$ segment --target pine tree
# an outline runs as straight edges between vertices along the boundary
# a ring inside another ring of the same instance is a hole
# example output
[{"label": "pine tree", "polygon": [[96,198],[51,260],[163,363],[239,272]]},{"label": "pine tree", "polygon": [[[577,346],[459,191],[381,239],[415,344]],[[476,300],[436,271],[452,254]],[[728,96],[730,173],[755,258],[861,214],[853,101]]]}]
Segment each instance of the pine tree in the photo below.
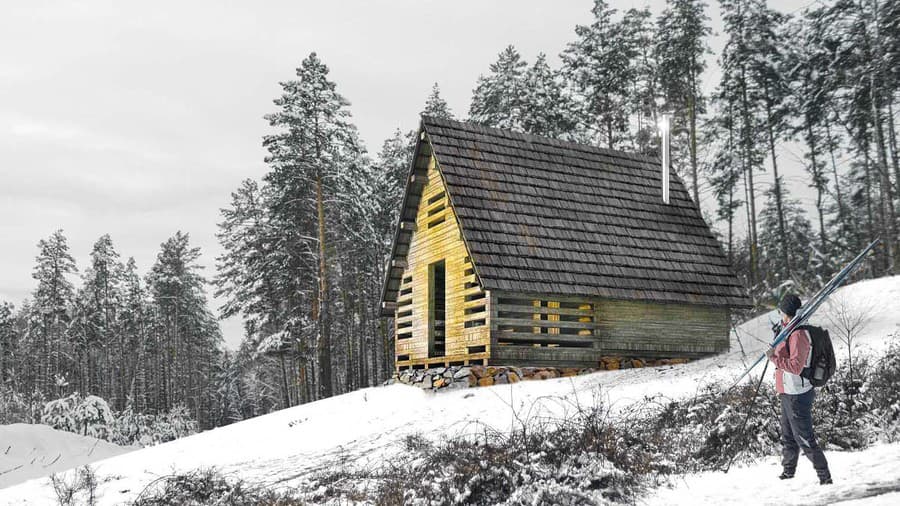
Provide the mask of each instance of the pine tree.
[{"label": "pine tree", "polygon": [[[831,143],[827,129],[829,102],[834,99],[834,81],[826,70],[832,57],[828,48],[823,42],[822,26],[816,23],[814,17],[807,11],[800,20],[792,24],[789,30],[793,35],[786,51],[787,67],[786,77],[791,84],[791,92],[787,98],[787,104],[796,116],[793,133],[803,138],[807,147],[805,168],[811,179],[811,186],[816,189],[816,207],[819,225],[819,250],[824,253],[833,253],[826,224],[827,205],[825,198],[829,192],[829,178],[827,174],[826,150]],[[843,219],[843,203],[840,197],[841,190],[834,164],[834,174],[840,219]]]},{"label": "pine tree", "polygon": [[179,404],[186,405],[203,428],[210,427],[210,402],[212,390],[212,369],[219,352],[222,340],[218,324],[208,308],[205,292],[206,281],[200,273],[200,248],[190,246],[190,236],[179,231],[162,244],[156,260],[147,277],[147,286],[162,319],[164,344],[161,350],[163,366],[159,404],[168,412]]},{"label": "pine tree", "polygon": [[148,357],[152,351],[149,345],[149,315],[150,309],[134,257],[128,257],[122,275],[122,306],[120,310],[120,329],[125,345],[121,359],[124,364],[123,385],[127,390],[125,397],[127,406],[142,413],[147,408],[149,384],[148,380],[150,365]]},{"label": "pine tree", "polygon": [[[782,201],[780,207],[777,203],[776,191],[774,185],[766,192],[767,202],[760,216],[760,246],[762,253],[765,288],[768,293],[782,293],[785,287],[803,294],[811,290],[816,274],[812,268],[815,259],[812,253],[815,249],[816,237],[799,203],[783,193],[780,197]],[[791,259],[787,263],[782,260],[785,256]]]},{"label": "pine tree", "polygon": [[[32,333],[32,343],[34,348],[28,353],[36,358],[30,368],[30,379],[35,391],[50,393],[51,378],[62,378],[64,354],[68,346],[65,337],[66,327],[71,315],[69,309],[75,294],[75,288],[69,277],[77,273],[75,261],[69,252],[68,244],[62,230],[57,230],[49,238],[38,242],[39,253],[36,259],[37,264],[32,275],[38,283],[30,308],[33,313],[36,326]],[[61,397],[61,381],[56,381],[53,395]]]},{"label": "pine tree", "polygon": [[86,369],[81,376],[84,382],[81,387],[82,393],[98,395],[110,400],[116,409],[124,409],[124,393],[118,381],[120,376],[115,369],[120,365],[114,357],[123,355],[126,351],[118,323],[118,311],[122,304],[121,282],[124,268],[108,234],[99,238],[94,245],[90,257],[90,265],[83,275],[83,285],[78,294],[78,306],[84,317],[82,331],[78,332]]},{"label": "pine tree", "polygon": [[[218,363],[221,340],[218,324],[206,306],[205,283],[199,272],[199,250],[190,247],[188,237],[180,233],[166,242],[148,278],[154,301],[148,301],[133,258],[123,265],[109,235],[101,236],[92,249],[90,261],[77,291],[70,279],[77,271],[61,230],[41,242],[34,274],[37,284],[32,301],[26,301],[15,315],[10,306],[0,306],[0,384],[29,395],[23,409],[17,408],[16,421],[34,421],[45,399],[62,399],[53,405],[71,404],[72,413],[83,398],[80,427],[99,416],[108,421],[110,410],[168,416],[170,411],[184,405],[205,429],[212,426],[215,409],[213,366]],[[124,437],[104,421],[95,434],[102,438]]]},{"label": "pine tree", "polygon": [[0,389],[12,384],[17,374],[17,362],[19,358],[17,354],[19,344],[18,341],[18,331],[15,318],[16,312],[15,308],[12,304],[5,301],[0,301]]},{"label": "pine tree", "polygon": [[427,99],[421,115],[444,119],[455,119],[446,101],[441,97],[438,83],[436,81],[433,86],[430,94]]},{"label": "pine tree", "polygon": [[227,318],[240,315],[248,322],[252,322],[255,328],[263,328],[266,324],[277,325],[279,320],[277,296],[271,282],[274,269],[269,266],[270,252],[267,247],[271,242],[271,234],[267,229],[265,204],[262,193],[257,182],[247,178],[231,196],[231,206],[220,210],[223,219],[219,224],[217,236],[225,252],[217,258],[217,274],[213,281],[216,288],[215,296],[225,298],[225,304],[220,308],[221,316]]},{"label": "pine tree", "polygon": [[40,251],[36,259],[37,265],[32,275],[38,282],[37,290],[34,294],[34,303],[39,304],[42,312],[57,316],[65,316],[67,307],[74,295],[75,287],[68,277],[78,272],[74,259],[69,252],[67,240],[62,230],[57,230],[48,239],[39,241],[38,246]]},{"label": "pine tree", "polygon": [[262,189],[254,180],[245,180],[237,191],[233,193],[231,207],[221,210],[223,221],[219,223],[220,232],[216,235],[226,252],[217,258],[218,273],[214,280],[217,297],[225,297],[225,303],[219,310],[223,318],[240,315],[243,319],[247,338],[254,342],[258,353],[274,355],[281,362],[281,393],[284,407],[293,406],[299,395],[292,386],[295,376],[293,369],[288,368],[292,351],[301,344],[292,333],[284,331],[282,324],[287,317],[282,299],[286,286],[291,281],[279,272],[280,260],[285,254],[273,248],[277,240],[275,232],[269,225],[268,195],[264,193],[269,187]]},{"label": "pine tree", "polygon": [[687,132],[692,186],[692,195],[695,202],[699,202],[697,130],[698,118],[705,112],[706,104],[701,88],[703,74],[706,69],[705,56],[711,52],[707,41],[712,32],[706,12],[707,4],[701,0],[667,0],[666,7],[657,20],[657,29],[655,35],[654,55],[658,65],[658,81],[665,100],[664,108],[673,112],[674,132]]},{"label": "pine tree", "polygon": [[492,127],[522,131],[523,104],[525,95],[524,81],[526,64],[514,46],[509,45],[499,54],[496,62],[490,65],[490,73],[486,76],[480,75],[473,93],[469,113],[469,121]]},{"label": "pine tree", "polygon": [[641,9],[632,8],[625,12],[621,21],[623,40],[628,49],[630,82],[629,83],[628,110],[631,124],[634,130],[630,137],[632,148],[641,153],[654,154],[658,138],[657,121],[658,109],[661,96],[658,81],[658,62],[653,50],[653,42],[652,15],[648,7]]},{"label": "pine tree", "polygon": [[764,114],[760,111],[758,99],[759,93],[752,75],[751,63],[754,58],[752,42],[753,19],[751,9],[754,0],[719,0],[727,39],[720,61],[722,75],[719,86],[718,102],[733,104],[737,136],[736,149],[740,155],[741,168],[745,197],[748,228],[746,242],[748,249],[748,280],[751,294],[755,294],[755,288],[760,278],[760,264],[757,215],[755,173],[763,169],[763,158],[764,148],[756,142],[762,134],[763,127],[759,119]]},{"label": "pine tree", "polygon": [[[221,311],[224,316],[242,315],[244,322],[248,366],[243,368],[256,379],[246,384],[253,408],[285,407],[371,384],[373,376],[384,377],[386,358],[377,336],[387,332],[372,303],[382,283],[377,270],[386,254],[383,236],[393,232],[396,201],[385,202],[384,195],[398,200],[408,168],[409,140],[398,134],[397,160],[403,159],[403,172],[385,179],[365,155],[350,118],[347,101],[337,93],[335,84],[327,79],[328,70],[313,54],[297,69],[298,80],[281,83],[284,93],[275,102],[279,109],[266,117],[276,131],[264,138],[270,168],[261,185],[248,180],[232,196],[231,206],[223,210],[218,237],[226,252],[217,259],[216,293],[227,298]],[[436,88],[427,106],[436,114],[449,113]]]},{"label": "pine tree", "polygon": [[592,12],[594,19],[590,25],[578,25],[575,29],[577,39],[568,46],[561,55],[564,64],[563,71],[582,105],[579,118],[582,123],[580,128],[591,142],[614,149],[622,146],[629,138],[629,99],[633,77],[632,55],[634,50],[627,35],[626,27],[612,19],[617,10],[610,8],[606,0],[595,0]]},{"label": "pine tree", "polygon": [[[272,194],[271,227],[275,230],[277,257],[283,272],[283,291],[287,307],[285,321],[281,323],[297,342],[310,342],[316,351],[317,389],[316,398],[332,396],[332,336],[331,301],[329,246],[342,217],[342,204],[348,196],[343,193],[352,177],[349,173],[357,164],[362,152],[355,128],[349,121],[348,102],[337,92],[335,83],[328,79],[329,68],[312,52],[297,70],[297,80],[282,82],[283,95],[274,101],[279,110],[266,116],[276,133],[265,136],[264,145],[270,153],[266,160],[272,170],[264,178]],[[304,335],[309,327],[306,323],[307,314],[311,316],[313,336]]]},{"label": "pine tree", "polygon": [[[414,144],[412,137],[415,132],[405,136],[399,129],[384,142],[373,167],[373,204],[372,217],[375,236],[373,252],[374,282],[374,297],[380,297],[380,284],[386,274],[386,268],[405,189],[405,184],[413,154]],[[393,371],[393,342],[392,327],[386,324],[385,319],[378,319],[378,342],[374,353],[376,358],[375,369],[383,374]]]},{"label": "pine tree", "polygon": [[245,388],[243,384],[243,370],[235,352],[225,351],[222,355],[221,360],[216,366],[215,371],[216,397],[214,418],[216,426],[224,426],[244,419],[242,411],[245,401]]},{"label": "pine tree", "polygon": [[729,261],[733,266],[734,258],[734,227],[737,212],[744,203],[739,197],[738,188],[741,177],[741,161],[736,157],[737,127],[734,115],[734,106],[732,102],[726,100],[720,107],[719,113],[709,121],[706,130],[705,143],[716,146],[712,161],[707,168],[711,185],[717,202],[717,218],[727,222],[727,253]]},{"label": "pine tree", "polygon": [[524,92],[520,112],[521,130],[527,133],[556,138],[570,137],[575,128],[575,105],[566,92],[560,75],[550,68],[546,61],[546,56],[541,52],[531,67],[527,69],[523,77]]},{"label": "pine tree", "polygon": [[886,65],[896,63],[897,57],[886,52],[885,48],[892,47],[895,32],[890,31],[890,22],[885,26],[883,13],[893,12],[884,2],[875,0],[862,2],[839,2],[811,12],[824,28],[826,45],[833,53],[830,68],[841,69],[836,75],[838,92],[834,101],[834,114],[852,142],[856,160],[851,169],[851,180],[862,187],[852,195],[851,201],[866,208],[864,218],[866,242],[880,236],[883,245],[876,251],[879,272],[891,272],[898,259],[896,212],[894,205],[894,195],[900,175],[896,171],[892,182],[888,153],[891,143],[886,133],[892,129],[884,111],[893,100],[896,83]]},{"label": "pine tree", "polygon": [[377,307],[372,301],[377,300],[381,279],[375,280],[370,277],[373,267],[382,260],[375,257],[373,245],[378,241],[372,218],[375,207],[378,174],[369,160],[360,160],[353,170],[355,175],[344,190],[347,197],[340,235],[340,247],[337,259],[340,265],[340,274],[336,285],[341,303],[336,304],[341,314],[338,330],[343,338],[341,344],[345,352],[340,355],[341,372],[344,380],[339,391],[344,392],[357,389],[363,386],[369,386],[368,371],[373,366],[369,360],[375,339],[378,316],[374,313]]},{"label": "pine tree", "polygon": [[[762,127],[771,161],[773,174],[773,197],[777,212],[779,234],[787,234],[782,209],[783,205],[784,183],[779,173],[776,146],[786,134],[788,129],[788,110],[785,106],[788,91],[788,83],[784,77],[785,66],[783,48],[787,46],[787,38],[785,34],[785,25],[787,17],[768,8],[764,1],[751,4],[750,19],[749,47],[750,51],[749,72],[759,102],[758,109],[762,115],[763,122]],[[789,273],[792,269],[791,258],[785,251],[779,260],[785,264]]]}]

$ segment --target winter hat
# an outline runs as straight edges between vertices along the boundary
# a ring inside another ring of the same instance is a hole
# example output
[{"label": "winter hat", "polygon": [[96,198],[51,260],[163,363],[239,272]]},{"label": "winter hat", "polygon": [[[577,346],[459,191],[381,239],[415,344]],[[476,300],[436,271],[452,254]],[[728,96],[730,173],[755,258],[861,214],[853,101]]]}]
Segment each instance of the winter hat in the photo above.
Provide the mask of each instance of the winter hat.
[{"label": "winter hat", "polygon": [[788,293],[784,296],[779,304],[778,309],[783,313],[790,317],[794,317],[797,311],[802,305],[801,301],[796,295]]}]

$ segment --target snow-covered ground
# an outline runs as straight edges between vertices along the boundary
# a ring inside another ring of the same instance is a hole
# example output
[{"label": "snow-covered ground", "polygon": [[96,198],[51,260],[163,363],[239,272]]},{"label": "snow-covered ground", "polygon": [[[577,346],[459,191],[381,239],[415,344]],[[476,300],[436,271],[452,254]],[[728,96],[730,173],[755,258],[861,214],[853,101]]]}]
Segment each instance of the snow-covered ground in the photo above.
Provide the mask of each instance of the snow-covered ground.
[{"label": "snow-covered ground", "polygon": [[46,425],[18,423],[0,426],[0,489],[34,478],[41,477],[74,467],[126,453],[134,449],[130,447],[123,447],[94,438],[54,429]]},{"label": "snow-covered ground", "polygon": [[780,460],[775,457],[768,457],[752,465],[732,469],[729,473],[711,472],[688,475],[676,482],[673,487],[659,488],[643,502],[648,505],[688,505],[693,506],[698,504],[759,505],[864,504],[868,506],[900,504],[900,443],[873,446],[860,452],[825,452],[835,484],[821,487],[810,463],[804,459],[799,463],[798,472],[794,479],[782,481],[776,478],[781,472]]},{"label": "snow-covered ground", "polygon": [[[420,433],[430,437],[453,436],[477,431],[484,423],[502,431],[516,425],[519,420],[540,417],[564,417],[579,405],[589,405],[599,398],[616,410],[648,396],[663,395],[674,398],[692,394],[711,382],[729,383],[764,350],[771,337],[770,320],[773,314],[764,314],[740,326],[733,335],[731,352],[680,366],[601,372],[583,376],[435,393],[401,385],[370,388],[277,412],[153,447],[98,461],[93,465],[99,476],[113,477],[101,486],[101,504],[119,504],[136,496],[151,481],[174,471],[216,466],[227,474],[270,485],[301,485],[310,472],[348,461],[362,464],[381,461],[400,449],[399,441],[406,435]],[[875,308],[869,325],[856,341],[858,348],[876,352],[886,346],[886,337],[900,329],[900,276],[862,282],[842,288],[834,297],[850,306]],[[799,487],[812,482],[802,474],[790,484],[774,483],[772,461],[766,461],[748,468],[732,470],[731,474],[708,481],[716,482],[704,489],[708,475],[689,476],[676,490],[662,490],[652,499],[658,503],[677,501],[669,494],[708,497],[712,504],[723,502],[714,498],[717,490],[728,490],[724,480],[739,482],[751,498],[753,484],[775,496],[776,487]],[[900,449],[896,445],[875,447],[855,454],[828,454],[835,462],[838,481],[833,491],[863,489],[874,476],[862,476],[843,483],[839,469],[856,466],[855,457],[865,462],[867,454],[900,471]],[[45,504],[55,499],[46,479],[34,479],[0,491],[0,504]],[[813,323],[828,324],[828,307],[822,307]],[[829,501],[811,496],[808,502],[798,497],[800,503]],[[873,474],[885,470],[871,467]],[[862,496],[850,494],[847,499]]]}]

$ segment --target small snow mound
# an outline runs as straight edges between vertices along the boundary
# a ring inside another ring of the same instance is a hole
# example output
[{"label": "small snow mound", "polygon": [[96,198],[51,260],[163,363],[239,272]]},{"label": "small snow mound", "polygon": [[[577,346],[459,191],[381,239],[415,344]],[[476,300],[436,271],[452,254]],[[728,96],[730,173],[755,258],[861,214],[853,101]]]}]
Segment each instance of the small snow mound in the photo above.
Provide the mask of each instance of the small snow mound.
[{"label": "small snow mound", "polygon": [[54,429],[46,425],[18,423],[0,426],[0,489],[32,479],[102,459],[130,452],[134,448],[118,446],[95,438]]}]

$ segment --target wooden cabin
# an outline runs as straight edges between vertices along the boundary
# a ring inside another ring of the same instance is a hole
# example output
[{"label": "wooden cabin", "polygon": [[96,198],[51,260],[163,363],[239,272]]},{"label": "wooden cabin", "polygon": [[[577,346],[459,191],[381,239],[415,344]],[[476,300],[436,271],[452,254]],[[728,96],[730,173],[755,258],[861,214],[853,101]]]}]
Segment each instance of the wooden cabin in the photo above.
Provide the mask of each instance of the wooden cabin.
[{"label": "wooden cabin", "polygon": [[723,252],[679,178],[672,176],[669,203],[663,203],[661,163],[657,158],[501,130],[468,123],[426,117],[422,119],[383,288],[381,316],[393,318],[397,369],[473,364],[533,366],[597,367],[601,357],[696,357],[729,350],[730,309],[749,303]]}]

